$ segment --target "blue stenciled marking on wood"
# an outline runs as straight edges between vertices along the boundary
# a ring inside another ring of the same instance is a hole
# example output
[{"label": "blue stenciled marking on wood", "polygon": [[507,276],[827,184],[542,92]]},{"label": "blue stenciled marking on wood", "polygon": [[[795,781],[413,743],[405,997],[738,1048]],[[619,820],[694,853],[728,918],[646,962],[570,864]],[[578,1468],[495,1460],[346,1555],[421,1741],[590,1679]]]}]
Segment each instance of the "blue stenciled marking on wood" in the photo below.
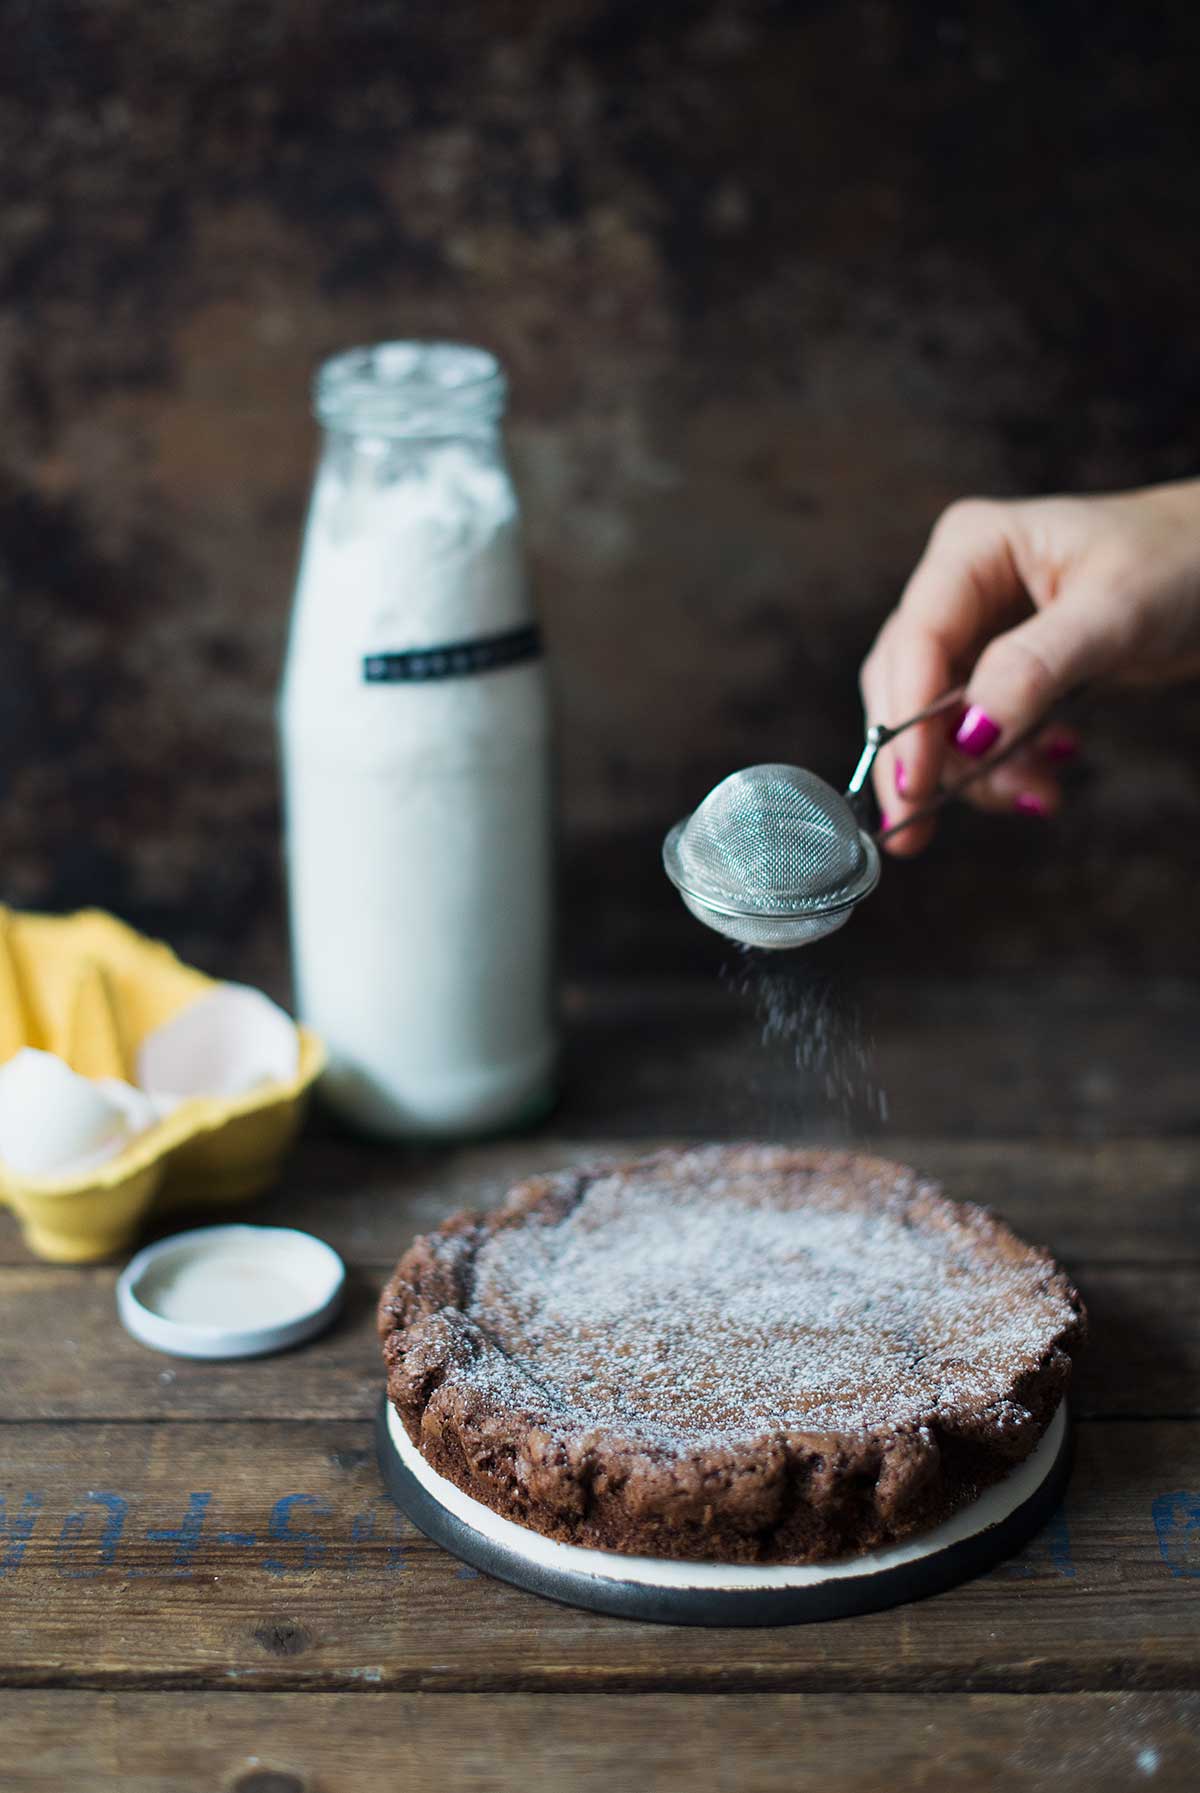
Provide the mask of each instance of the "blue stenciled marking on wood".
[{"label": "blue stenciled marking on wood", "polygon": [[8,1540],[0,1557],[0,1576],[18,1568],[45,1498],[40,1491],[26,1491],[20,1505],[10,1517],[4,1495],[0,1494],[0,1541]]},{"label": "blue stenciled marking on wood", "polygon": [[1046,1546],[1052,1566],[1061,1577],[1075,1579],[1076,1572],[1071,1553],[1071,1544],[1066,1509],[1064,1505],[1060,1505],[1051,1516],[1042,1530],[1041,1537]]},{"label": "blue stenciled marking on wood", "polygon": [[[59,1573],[70,1579],[88,1579],[97,1577],[114,1564],[129,1507],[128,1499],[118,1493],[102,1490],[90,1490],[84,1498],[94,1506],[89,1509],[73,1509],[64,1519],[55,1553]],[[94,1562],[84,1563],[79,1546],[97,1507],[106,1515],[99,1539]]]},{"label": "blue stenciled marking on wood", "polygon": [[[109,1490],[90,1490],[78,1495],[62,1521],[53,1556],[57,1573],[68,1579],[92,1579],[111,1569],[131,1577],[188,1577],[194,1572],[193,1563],[215,1500],[212,1491],[193,1491],[178,1527],[148,1527],[143,1535],[148,1543],[175,1545],[171,1561],[160,1568],[143,1563],[127,1568],[117,1558],[138,1544],[126,1523],[135,1499]],[[339,1526],[339,1538],[327,1540],[297,1522],[300,1510],[315,1517],[333,1517],[337,1510],[315,1494],[296,1493],[283,1496],[271,1506],[265,1537],[257,1531],[228,1529],[208,1534],[215,1546],[246,1551],[281,1545],[297,1546],[297,1560],[288,1560],[276,1551],[261,1566],[275,1577],[312,1569],[327,1560],[354,1574],[365,1565],[399,1573],[405,1566],[406,1521],[394,1506],[366,1508],[351,1516],[349,1544]],[[0,1576],[17,1570],[45,1505],[44,1492],[30,1489],[19,1498],[0,1495]],[[380,1523],[380,1510],[388,1516]]]},{"label": "blue stenciled marking on wood", "polygon": [[273,1557],[265,1560],[263,1566],[270,1575],[280,1576],[317,1567],[325,1552],[324,1542],[315,1534],[292,1525],[292,1514],[295,1508],[306,1508],[315,1514],[328,1515],[333,1511],[328,1504],[311,1494],[297,1493],[281,1497],[272,1507],[268,1534],[273,1541],[285,1543],[297,1543],[302,1546],[300,1563],[289,1564]]},{"label": "blue stenciled marking on wood", "polygon": [[171,1569],[164,1571],[136,1566],[128,1572],[133,1576],[151,1576],[164,1573],[178,1578],[190,1575],[192,1560],[200,1540],[205,1516],[212,1497],[211,1491],[191,1492],[187,1511],[179,1527],[174,1529],[148,1528],[145,1535],[148,1541],[173,1543],[177,1545]]},{"label": "blue stenciled marking on wood", "polygon": [[353,1519],[351,1533],[351,1544],[345,1555],[345,1569],[349,1572],[354,1572],[362,1565],[363,1553],[356,1547],[373,1539],[375,1534],[375,1516],[372,1510],[355,1514]]},{"label": "blue stenciled marking on wood", "polygon": [[[377,1514],[375,1509],[369,1508],[354,1515],[351,1532],[351,1543],[345,1554],[344,1565],[348,1572],[356,1572],[363,1564],[366,1554],[359,1546],[374,1543],[377,1533]],[[396,1539],[381,1555],[382,1567],[396,1572],[404,1567],[403,1547],[399,1541],[403,1522],[402,1515],[393,1508],[389,1520]]]},{"label": "blue stenciled marking on wood", "polygon": [[1177,1578],[1200,1578],[1200,1494],[1184,1490],[1161,1494],[1153,1500],[1151,1511],[1160,1554],[1171,1575]]}]

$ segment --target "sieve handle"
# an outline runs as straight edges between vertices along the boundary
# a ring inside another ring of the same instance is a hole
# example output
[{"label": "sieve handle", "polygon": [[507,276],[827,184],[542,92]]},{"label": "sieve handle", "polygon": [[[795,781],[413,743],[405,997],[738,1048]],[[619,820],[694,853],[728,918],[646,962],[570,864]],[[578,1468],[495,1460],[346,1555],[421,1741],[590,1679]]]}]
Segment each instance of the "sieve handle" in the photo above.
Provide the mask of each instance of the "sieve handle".
[{"label": "sieve handle", "polygon": [[[919,723],[929,720],[961,704],[967,687],[959,686],[945,693],[926,708],[897,725],[873,724],[867,729],[864,747],[845,794],[851,801],[860,795],[880,749],[903,732]],[[988,766],[998,763],[994,757]],[[917,819],[915,814],[909,821]]]}]

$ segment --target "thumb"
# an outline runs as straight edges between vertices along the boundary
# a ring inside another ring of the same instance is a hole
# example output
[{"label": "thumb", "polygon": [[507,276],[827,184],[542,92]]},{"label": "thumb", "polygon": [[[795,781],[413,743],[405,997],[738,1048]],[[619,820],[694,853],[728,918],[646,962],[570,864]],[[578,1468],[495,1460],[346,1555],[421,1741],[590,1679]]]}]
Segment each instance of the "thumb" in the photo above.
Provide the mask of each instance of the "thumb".
[{"label": "thumb", "polygon": [[1015,628],[995,638],[980,656],[968,684],[965,713],[954,740],[958,749],[972,757],[981,757],[993,747],[1033,727],[1055,704],[1077,687],[1111,668],[1122,655],[1124,631],[1120,614],[1110,599],[1081,591],[1065,594]]}]

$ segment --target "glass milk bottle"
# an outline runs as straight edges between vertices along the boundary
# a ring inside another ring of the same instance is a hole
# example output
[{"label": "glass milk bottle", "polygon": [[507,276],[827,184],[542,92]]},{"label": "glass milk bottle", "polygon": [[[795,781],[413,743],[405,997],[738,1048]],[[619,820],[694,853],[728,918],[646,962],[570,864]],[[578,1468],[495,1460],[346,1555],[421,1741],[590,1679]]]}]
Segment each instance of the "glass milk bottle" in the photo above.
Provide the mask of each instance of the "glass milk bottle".
[{"label": "glass milk bottle", "polygon": [[498,361],[480,349],[450,344],[389,343],[340,354],[319,369],[314,406],[326,433],[307,520],[280,702],[293,963],[299,1014],[322,1036],[331,1053],[325,1088],[332,1105],[351,1123],[391,1137],[455,1137],[496,1130],[532,1119],[550,1103],[556,1054],[553,972],[551,741],[546,673],[520,545],[518,507],[499,432],[506,386]]}]

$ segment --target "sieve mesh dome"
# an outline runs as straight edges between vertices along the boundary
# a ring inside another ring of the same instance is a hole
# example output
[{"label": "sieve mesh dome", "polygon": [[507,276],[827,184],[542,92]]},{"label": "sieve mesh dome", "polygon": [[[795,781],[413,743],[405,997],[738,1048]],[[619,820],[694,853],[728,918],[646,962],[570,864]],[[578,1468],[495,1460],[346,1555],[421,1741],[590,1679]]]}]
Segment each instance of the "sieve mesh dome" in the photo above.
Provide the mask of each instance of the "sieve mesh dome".
[{"label": "sieve mesh dome", "polygon": [[718,784],[679,829],[673,857],[675,881],[702,899],[733,903],[738,910],[795,913],[822,909],[853,897],[868,868],[869,852],[850,805],[832,786],[805,768],[769,763],[738,771]]},{"label": "sieve mesh dome", "polygon": [[692,813],[669,832],[663,847],[664,867],[692,914],[712,928],[745,945],[781,950],[804,945],[835,931],[847,920],[855,904],[872,890],[879,878],[879,855],[874,842],[860,827],[850,804],[829,784],[804,768],[768,763],[738,771],[719,784]]}]

